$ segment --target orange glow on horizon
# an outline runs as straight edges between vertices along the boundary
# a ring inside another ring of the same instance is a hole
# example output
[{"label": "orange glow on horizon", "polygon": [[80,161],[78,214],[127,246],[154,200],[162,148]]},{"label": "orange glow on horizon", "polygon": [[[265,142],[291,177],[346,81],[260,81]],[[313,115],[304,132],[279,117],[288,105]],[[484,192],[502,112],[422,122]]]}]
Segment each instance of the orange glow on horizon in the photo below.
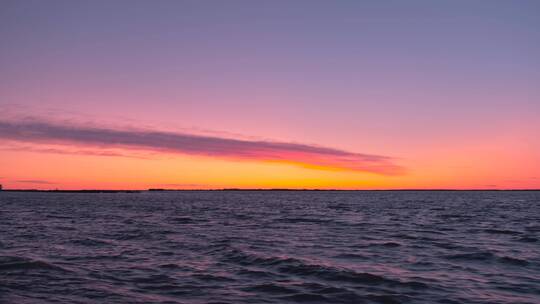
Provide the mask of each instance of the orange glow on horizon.
[{"label": "orange glow on horizon", "polygon": [[[149,154],[144,158],[120,156],[63,154],[52,152],[39,152],[31,151],[3,151],[0,162],[2,177],[1,182],[5,188],[30,189],[137,189],[159,188],[180,189],[211,189],[234,188],[257,189],[270,188],[313,189],[504,189],[516,189],[539,188],[540,180],[534,178],[535,169],[533,165],[525,171],[520,171],[523,165],[512,161],[517,156],[500,152],[490,157],[474,157],[469,153],[460,153],[452,152],[445,156],[439,153],[436,158],[425,159],[421,162],[403,162],[404,166],[412,169],[402,174],[392,176],[343,170],[330,167],[320,167],[285,161],[238,161],[205,157],[160,153]],[[518,175],[532,177],[519,181],[508,181],[508,172]],[[474,159],[475,164],[472,168],[452,166],[452,162],[466,164]],[[491,164],[499,162],[498,168],[493,168]],[[133,151],[123,151],[127,156]],[[480,148],[477,153],[485,153]]]}]

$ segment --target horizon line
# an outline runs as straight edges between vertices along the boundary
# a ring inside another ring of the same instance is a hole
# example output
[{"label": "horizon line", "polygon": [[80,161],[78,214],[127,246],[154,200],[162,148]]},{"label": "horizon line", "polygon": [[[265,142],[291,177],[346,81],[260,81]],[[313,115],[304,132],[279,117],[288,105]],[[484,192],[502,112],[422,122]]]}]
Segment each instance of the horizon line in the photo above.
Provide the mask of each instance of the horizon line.
[{"label": "horizon line", "polygon": [[540,188],[512,188],[508,189],[500,188],[477,188],[471,189],[449,188],[419,188],[404,188],[382,189],[331,189],[309,188],[221,188],[199,189],[178,189],[156,188],[150,188],[146,189],[0,189],[0,192],[36,192],[79,193],[130,193],[153,192],[179,192],[183,191],[187,192],[204,191],[292,191],[341,191],[345,192],[358,191],[540,191]]}]

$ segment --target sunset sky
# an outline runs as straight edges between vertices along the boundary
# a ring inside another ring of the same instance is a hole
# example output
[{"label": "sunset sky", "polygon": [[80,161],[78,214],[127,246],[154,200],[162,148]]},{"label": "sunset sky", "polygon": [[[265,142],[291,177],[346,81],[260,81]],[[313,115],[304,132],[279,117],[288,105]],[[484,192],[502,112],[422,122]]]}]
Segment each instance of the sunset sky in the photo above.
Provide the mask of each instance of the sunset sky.
[{"label": "sunset sky", "polygon": [[66,189],[227,188],[305,188],[360,189],[445,188],[476,189],[540,188],[540,1],[146,1],[1,1],[0,8],[0,181],[4,188]]}]

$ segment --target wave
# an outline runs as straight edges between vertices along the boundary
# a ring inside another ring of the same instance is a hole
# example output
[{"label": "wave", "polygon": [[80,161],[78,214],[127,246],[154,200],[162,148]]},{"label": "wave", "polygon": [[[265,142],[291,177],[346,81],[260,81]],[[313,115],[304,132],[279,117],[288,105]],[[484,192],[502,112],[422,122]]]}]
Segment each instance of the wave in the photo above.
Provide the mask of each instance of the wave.
[{"label": "wave", "polygon": [[415,281],[405,282],[365,272],[356,272],[352,270],[331,266],[316,264],[312,263],[296,258],[284,256],[265,256],[255,253],[250,253],[233,248],[231,248],[223,254],[224,261],[230,262],[244,266],[273,268],[273,270],[283,274],[314,278],[327,281],[342,282],[367,285],[385,285],[393,287],[402,287],[416,289],[425,289],[430,287],[427,284]]},{"label": "wave", "polygon": [[528,261],[521,259],[512,257],[504,256],[497,259],[501,262],[506,264],[510,264],[520,266],[526,266],[530,264]]},{"label": "wave", "polygon": [[336,255],[332,258],[341,259],[348,259],[357,260],[355,259],[362,260],[366,260],[370,258],[364,255],[352,253],[343,253],[341,254]]},{"label": "wave", "polygon": [[395,242],[390,241],[388,242],[372,242],[365,244],[361,244],[354,246],[357,247],[361,248],[368,247],[380,247],[393,248],[402,246],[402,244]]},{"label": "wave", "polygon": [[525,236],[521,237],[515,240],[522,242],[527,242],[529,243],[538,242],[538,238],[537,238],[530,236]]},{"label": "wave", "polygon": [[290,265],[284,265],[279,268],[279,271],[289,274],[312,277],[329,281],[343,282],[367,285],[386,285],[392,287],[402,287],[416,289],[426,289],[430,287],[427,284],[415,281],[405,282],[370,273],[364,272],[356,272],[351,270],[314,264],[305,264]]},{"label": "wave", "polygon": [[184,216],[180,216],[172,219],[172,221],[176,224],[192,224],[196,222],[195,220],[190,217]]},{"label": "wave", "polygon": [[53,271],[70,272],[64,268],[45,261],[30,258],[10,256],[0,256],[0,272],[11,271],[21,271],[40,270]]},{"label": "wave", "polygon": [[323,295],[310,293],[299,293],[301,294],[297,294],[289,296],[285,296],[281,298],[282,300],[287,301],[299,302],[314,303],[330,303],[330,299]]},{"label": "wave", "polygon": [[504,256],[500,257],[493,253],[489,252],[475,252],[473,253],[464,253],[449,255],[445,256],[446,259],[453,260],[472,261],[495,262],[499,262],[503,264],[521,266],[526,266],[530,263],[526,260],[508,256]]},{"label": "wave", "polygon": [[304,218],[297,217],[293,218],[284,218],[276,219],[275,222],[286,223],[304,223],[325,224],[329,223],[334,222],[333,220],[317,218]]},{"label": "wave", "polygon": [[244,291],[253,292],[261,292],[273,294],[294,294],[298,292],[298,290],[273,283],[266,283],[264,284],[258,284],[253,286],[247,287],[243,289]]},{"label": "wave", "polygon": [[71,240],[70,243],[77,245],[92,247],[108,246],[113,244],[110,242],[103,240],[95,239],[91,238],[87,238],[85,239],[81,239]]},{"label": "wave", "polygon": [[484,229],[484,232],[492,234],[496,234],[513,235],[518,235],[522,234],[521,232],[517,231],[501,229]]},{"label": "wave", "polygon": [[446,254],[445,258],[451,260],[456,260],[475,261],[486,261],[491,260],[496,256],[492,253],[488,252],[474,252],[472,253],[463,253],[447,255]]}]

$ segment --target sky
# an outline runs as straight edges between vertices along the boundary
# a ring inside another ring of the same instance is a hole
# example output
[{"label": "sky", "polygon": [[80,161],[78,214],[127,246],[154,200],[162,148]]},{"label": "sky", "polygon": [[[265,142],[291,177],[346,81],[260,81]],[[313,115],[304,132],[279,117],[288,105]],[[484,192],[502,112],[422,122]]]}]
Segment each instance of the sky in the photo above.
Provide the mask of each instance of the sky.
[{"label": "sky", "polygon": [[540,189],[540,1],[200,1],[22,1],[0,0],[0,182],[5,188],[44,189],[135,189],[158,188],[191,189],[243,188],[398,189]]}]

